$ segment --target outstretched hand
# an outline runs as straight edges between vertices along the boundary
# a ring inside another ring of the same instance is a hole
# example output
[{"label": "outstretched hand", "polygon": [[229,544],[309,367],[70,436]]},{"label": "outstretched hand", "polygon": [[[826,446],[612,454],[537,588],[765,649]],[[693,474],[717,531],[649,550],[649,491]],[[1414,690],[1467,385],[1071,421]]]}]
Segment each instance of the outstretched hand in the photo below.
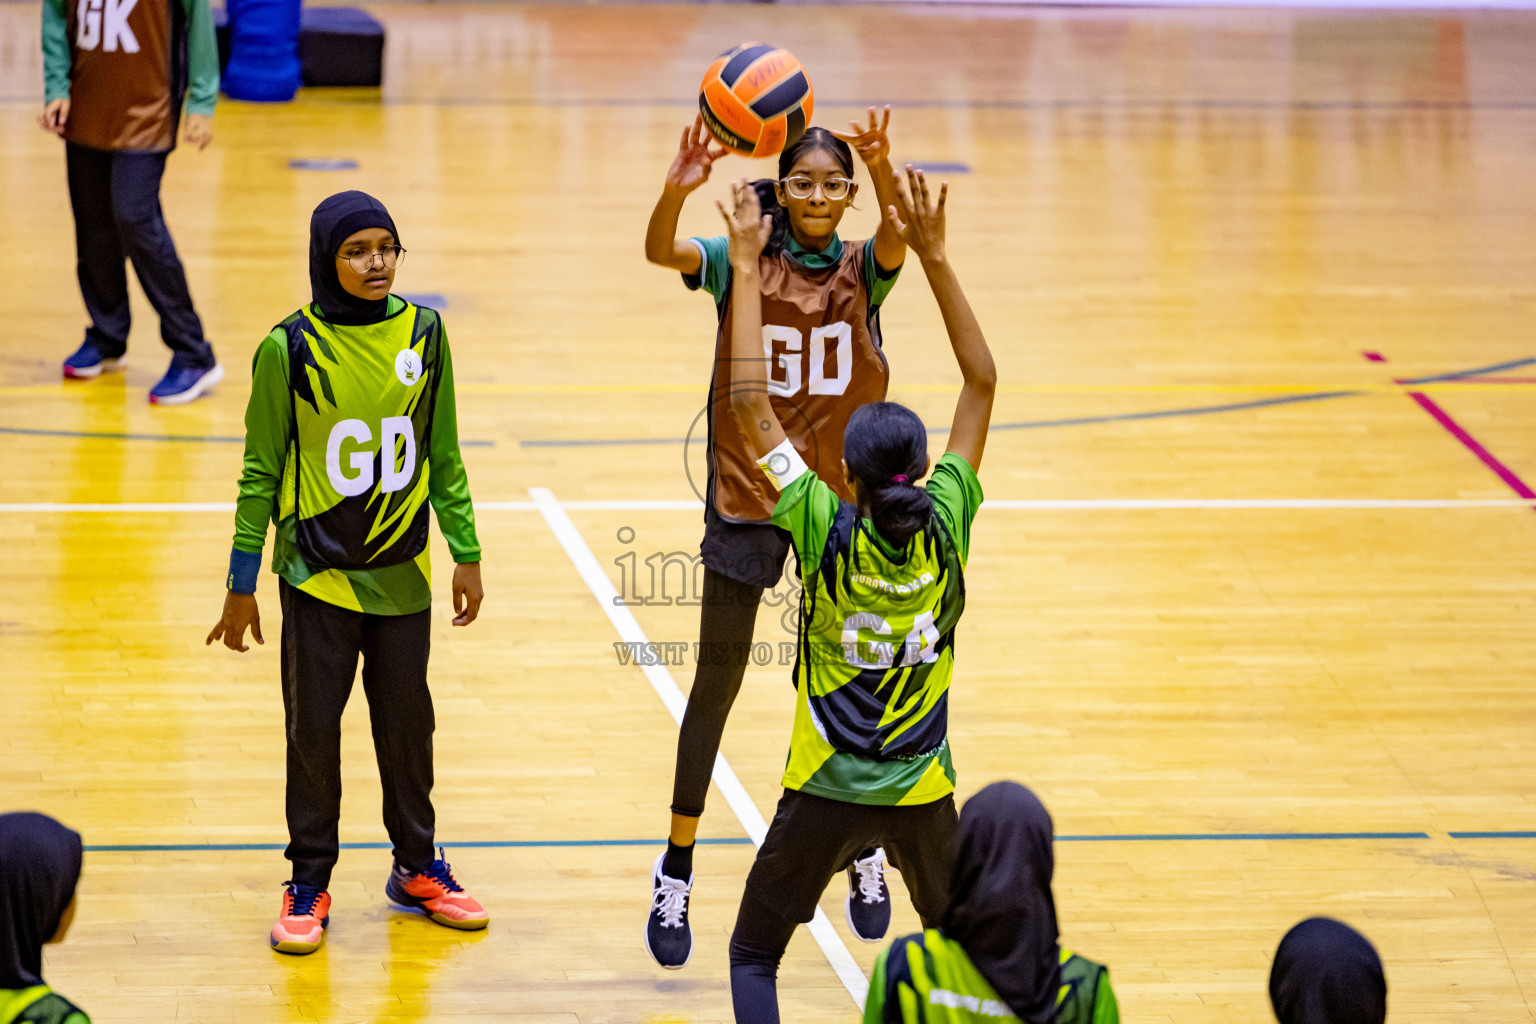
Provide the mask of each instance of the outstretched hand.
[{"label": "outstretched hand", "polygon": [[728,150],[723,147],[716,149],[711,146],[713,139],[705,130],[702,115],[697,115],[692,125],[684,129],[677,154],[666,176],[665,185],[689,193],[708,181],[713,162],[728,154]]},{"label": "outstretched hand", "polygon": [[863,126],[857,121],[850,121],[852,133],[832,132],[834,136],[850,144],[859,154],[864,163],[869,166],[888,162],[891,150],[887,130],[890,122],[891,108],[886,104],[882,119],[874,106],[868,108],[868,127]]},{"label": "outstretched hand", "polygon": [[771,234],[772,220],[769,215],[763,214],[755,187],[744,178],[732,185],[733,209],[729,213],[718,199],[716,203],[727,226],[730,259],[733,267],[750,267],[754,270]]},{"label": "outstretched hand", "polygon": [[945,204],[947,196],[947,182],[942,182],[936,199],[932,198],[924,173],[909,164],[906,168],[907,185],[903,189],[899,175],[893,175],[896,181],[896,203],[886,209],[886,220],[904,243],[923,261],[938,260],[944,257],[945,235]]}]

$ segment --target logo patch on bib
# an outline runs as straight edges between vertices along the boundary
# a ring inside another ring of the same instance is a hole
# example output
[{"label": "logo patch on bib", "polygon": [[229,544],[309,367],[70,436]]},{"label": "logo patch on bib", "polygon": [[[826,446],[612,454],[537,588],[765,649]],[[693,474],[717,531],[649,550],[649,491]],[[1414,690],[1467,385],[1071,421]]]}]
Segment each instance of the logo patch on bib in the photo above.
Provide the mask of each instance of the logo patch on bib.
[{"label": "logo patch on bib", "polygon": [[395,362],[395,370],[398,380],[407,387],[413,387],[420,381],[422,374],[422,362],[420,357],[413,349],[404,349],[398,353]]}]

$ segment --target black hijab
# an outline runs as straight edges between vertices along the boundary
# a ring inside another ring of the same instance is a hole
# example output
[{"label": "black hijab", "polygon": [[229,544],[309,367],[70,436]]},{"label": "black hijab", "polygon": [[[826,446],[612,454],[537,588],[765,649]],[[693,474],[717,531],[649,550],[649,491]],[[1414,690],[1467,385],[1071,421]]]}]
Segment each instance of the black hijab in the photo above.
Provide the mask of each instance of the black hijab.
[{"label": "black hijab", "polygon": [[386,317],[388,299],[370,300],[353,295],[344,289],[339,280],[336,256],[341,245],[352,233],[369,228],[384,228],[394,235],[397,245],[400,239],[395,224],[383,204],[368,194],[353,190],[332,195],[317,206],[311,218],[309,258],[313,300],[326,321],[342,325],[363,325],[379,322]]},{"label": "black hijab", "polygon": [[1374,948],[1363,935],[1337,920],[1318,917],[1301,921],[1286,934],[1276,952],[1268,987],[1274,1011],[1280,1024],[1383,1024],[1386,1014],[1386,984],[1382,963]]},{"label": "black hijab", "polygon": [[42,945],[56,934],[64,913],[73,899],[82,864],[82,841],[80,835],[44,814],[27,812],[0,814],[0,990],[27,988],[41,984]]},{"label": "black hijab", "polygon": [[1051,888],[1053,869],[1053,826],[1049,813],[1031,790],[1014,782],[998,782],[984,788],[967,802],[961,814],[950,901],[941,921],[941,931],[961,944],[968,956],[1013,1012],[1027,1024],[1052,1024],[1060,982],[1058,928]]}]

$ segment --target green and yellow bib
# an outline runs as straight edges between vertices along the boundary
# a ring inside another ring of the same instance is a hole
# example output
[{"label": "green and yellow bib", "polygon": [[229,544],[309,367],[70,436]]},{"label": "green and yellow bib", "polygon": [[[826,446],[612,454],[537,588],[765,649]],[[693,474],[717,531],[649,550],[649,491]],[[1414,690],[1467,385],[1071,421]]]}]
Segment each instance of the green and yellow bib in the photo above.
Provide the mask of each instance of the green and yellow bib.
[{"label": "green and yellow bib", "polygon": [[[933,928],[920,934],[898,938],[877,962],[863,1020],[864,1024],[1018,1024],[1019,1019],[974,964],[961,945]],[[1063,948],[1059,950],[1061,982],[1056,1001],[1055,1024],[1119,1024],[1118,1005],[1110,985],[1107,968]]]},{"label": "green and yellow bib", "polygon": [[899,551],[892,551],[853,504],[840,501],[814,473],[807,473],[782,493],[774,521],[793,530],[800,502],[837,507],[822,542],[813,549],[799,550],[802,587],[795,681],[798,697],[784,787],[845,802],[882,805],[922,804],[941,799],[953,791],[955,774],[947,736],[948,693],[954,665],[954,632],[966,604],[961,551],[938,514]]},{"label": "green and yellow bib", "polygon": [[439,375],[441,323],[435,311],[403,302],[398,312],[375,324],[339,327],[301,310],[285,321],[294,429],[293,447],[280,501],[280,521],[293,517],[295,545],[310,570],[369,570],[410,562],[425,553],[429,534],[428,455]]}]

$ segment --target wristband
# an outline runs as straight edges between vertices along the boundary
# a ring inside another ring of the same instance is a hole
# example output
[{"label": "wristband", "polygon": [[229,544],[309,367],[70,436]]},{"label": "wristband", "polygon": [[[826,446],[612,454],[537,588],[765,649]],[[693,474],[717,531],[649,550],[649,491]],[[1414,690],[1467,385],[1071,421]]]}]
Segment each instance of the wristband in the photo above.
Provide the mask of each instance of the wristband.
[{"label": "wristband", "polygon": [[808,466],[787,437],[786,439],[759,460],[758,465],[778,490],[782,491],[797,479],[809,471]]},{"label": "wristband", "polygon": [[246,552],[235,548],[231,552],[227,585],[227,589],[231,592],[245,594],[254,594],[260,569],[261,553]]}]

